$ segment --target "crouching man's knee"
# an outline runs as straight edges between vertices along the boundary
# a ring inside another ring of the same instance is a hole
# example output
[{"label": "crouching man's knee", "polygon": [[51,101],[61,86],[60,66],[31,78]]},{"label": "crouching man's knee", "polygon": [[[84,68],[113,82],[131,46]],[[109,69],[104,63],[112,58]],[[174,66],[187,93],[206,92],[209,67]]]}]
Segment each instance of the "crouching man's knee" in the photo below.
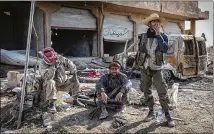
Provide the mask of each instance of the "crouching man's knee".
[{"label": "crouching man's knee", "polygon": [[73,96],[73,95],[77,95],[80,91],[80,85],[79,81],[78,81],[71,83],[71,86],[69,94]]},{"label": "crouching man's knee", "polygon": [[43,84],[43,90],[45,90],[46,101],[54,99],[55,101],[57,99],[57,95],[56,97],[57,92],[56,85],[55,86],[55,81],[52,79],[48,80],[45,80]]}]

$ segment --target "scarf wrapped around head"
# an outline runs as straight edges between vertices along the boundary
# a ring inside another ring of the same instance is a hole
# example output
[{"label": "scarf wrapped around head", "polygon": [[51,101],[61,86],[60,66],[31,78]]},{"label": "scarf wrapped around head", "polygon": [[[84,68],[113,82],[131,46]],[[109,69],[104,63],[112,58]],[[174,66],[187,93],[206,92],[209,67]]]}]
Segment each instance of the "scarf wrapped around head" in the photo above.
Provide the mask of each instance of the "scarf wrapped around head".
[{"label": "scarf wrapped around head", "polygon": [[44,48],[41,52],[41,53],[43,57],[44,62],[49,65],[55,65],[56,63],[57,57],[53,48],[47,47],[49,48]]}]

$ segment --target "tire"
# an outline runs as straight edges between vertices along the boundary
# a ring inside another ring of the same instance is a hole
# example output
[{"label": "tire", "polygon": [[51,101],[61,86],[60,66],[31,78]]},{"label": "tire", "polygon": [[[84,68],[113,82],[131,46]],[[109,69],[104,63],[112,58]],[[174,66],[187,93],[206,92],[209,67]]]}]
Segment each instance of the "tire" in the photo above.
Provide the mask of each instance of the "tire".
[{"label": "tire", "polygon": [[172,74],[171,70],[163,70],[163,76],[165,80],[165,81],[169,81],[173,78],[173,74]]}]

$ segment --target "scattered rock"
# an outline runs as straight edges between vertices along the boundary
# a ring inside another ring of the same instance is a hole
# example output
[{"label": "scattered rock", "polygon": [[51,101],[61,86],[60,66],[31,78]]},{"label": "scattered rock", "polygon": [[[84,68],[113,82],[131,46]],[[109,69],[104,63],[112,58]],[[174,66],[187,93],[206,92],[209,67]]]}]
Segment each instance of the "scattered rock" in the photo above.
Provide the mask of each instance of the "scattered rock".
[{"label": "scattered rock", "polygon": [[121,118],[115,117],[117,118],[114,118],[112,123],[112,127],[115,128],[115,129],[125,125],[129,123],[128,122],[125,118]]}]

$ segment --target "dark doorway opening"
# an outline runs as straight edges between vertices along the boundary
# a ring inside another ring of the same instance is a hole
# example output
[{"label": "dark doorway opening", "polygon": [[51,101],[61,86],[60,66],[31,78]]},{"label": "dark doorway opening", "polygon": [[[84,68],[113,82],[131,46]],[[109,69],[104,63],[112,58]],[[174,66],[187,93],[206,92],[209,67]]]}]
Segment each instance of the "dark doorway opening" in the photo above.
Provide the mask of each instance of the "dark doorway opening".
[{"label": "dark doorway opening", "polygon": [[113,56],[119,53],[122,53],[124,51],[125,43],[126,42],[111,42],[105,41],[103,42],[104,46],[104,54],[109,54],[109,56]]},{"label": "dark doorway opening", "polygon": [[93,34],[95,34],[95,31],[83,30],[79,30],[61,29],[52,29],[52,37],[51,35],[52,42],[52,46],[55,50],[57,52],[65,56],[76,57],[88,57],[92,56],[93,38]]},{"label": "dark doorway opening", "polygon": [[26,49],[27,36],[28,28],[29,17],[30,9],[30,2],[0,2],[0,32],[0,41],[1,49],[12,50],[21,50]]}]

